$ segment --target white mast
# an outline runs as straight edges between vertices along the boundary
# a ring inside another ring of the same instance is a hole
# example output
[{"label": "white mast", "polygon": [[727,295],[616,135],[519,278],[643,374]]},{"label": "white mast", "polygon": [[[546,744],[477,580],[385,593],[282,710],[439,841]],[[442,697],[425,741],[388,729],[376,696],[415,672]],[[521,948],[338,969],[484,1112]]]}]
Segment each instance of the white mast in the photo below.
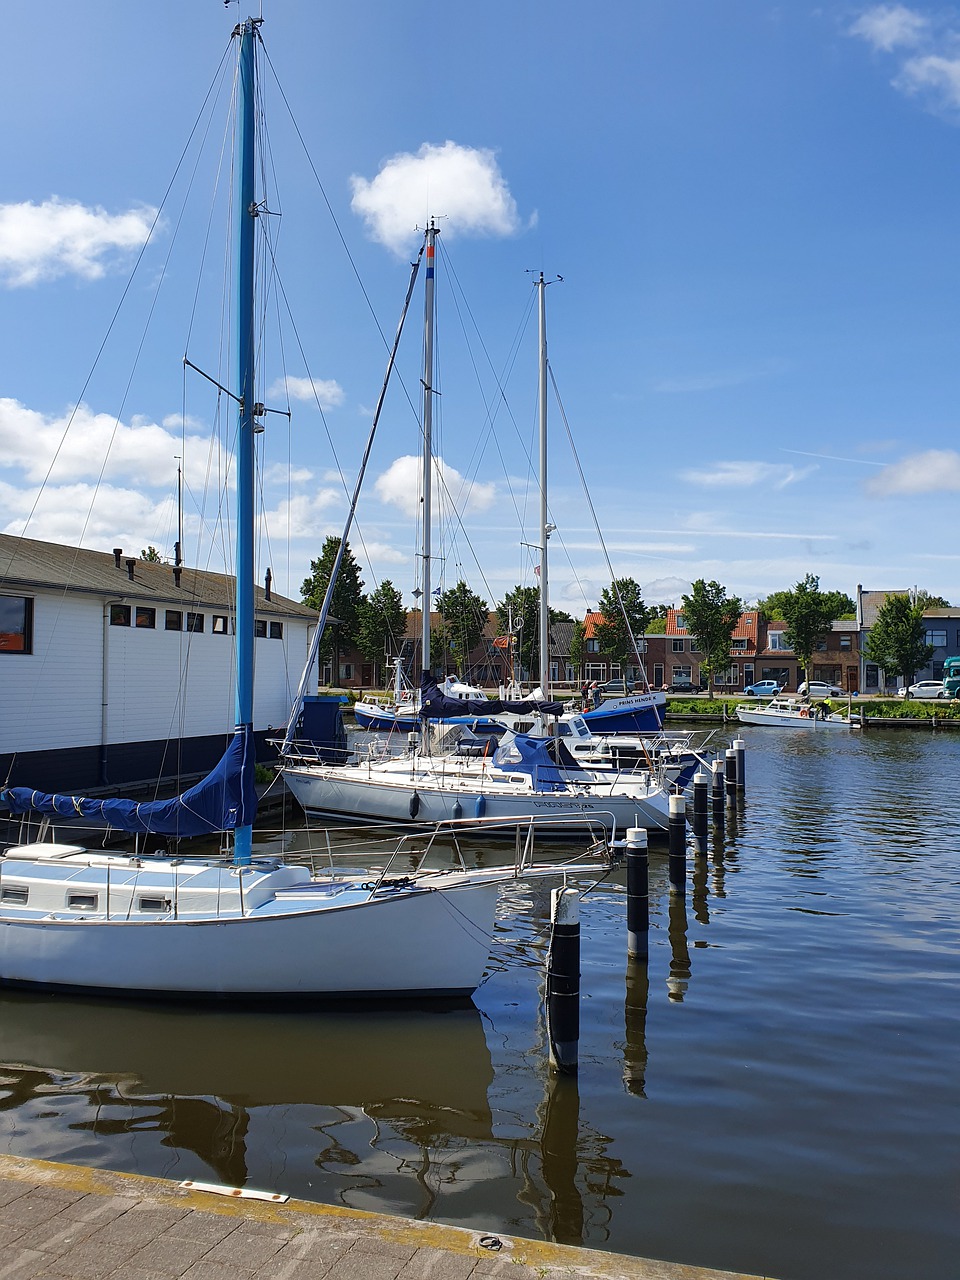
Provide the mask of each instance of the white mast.
[{"label": "white mast", "polygon": [[422,617],[421,640],[422,669],[429,672],[431,668],[430,639],[431,589],[432,479],[432,427],[435,263],[435,241],[437,230],[432,220],[426,232],[425,321],[424,329],[423,386],[422,496],[423,501],[421,553],[422,559]]},{"label": "white mast", "polygon": [[546,281],[541,271],[537,284],[539,299],[539,472],[540,494],[540,554],[539,577],[540,686],[548,700],[550,692],[549,641],[548,552],[548,538],[554,527],[548,522],[547,485],[547,353],[545,299]]}]

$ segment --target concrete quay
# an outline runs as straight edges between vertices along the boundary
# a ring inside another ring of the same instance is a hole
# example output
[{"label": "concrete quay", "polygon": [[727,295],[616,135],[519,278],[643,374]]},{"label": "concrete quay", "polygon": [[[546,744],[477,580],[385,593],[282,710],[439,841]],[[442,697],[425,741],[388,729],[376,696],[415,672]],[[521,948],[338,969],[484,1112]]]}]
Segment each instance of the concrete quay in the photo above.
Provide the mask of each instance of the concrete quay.
[{"label": "concrete quay", "polygon": [[172,1280],[564,1280],[590,1276],[602,1280],[770,1280],[547,1243],[294,1200],[278,1203],[181,1188],[176,1182],[0,1155],[0,1280]]}]

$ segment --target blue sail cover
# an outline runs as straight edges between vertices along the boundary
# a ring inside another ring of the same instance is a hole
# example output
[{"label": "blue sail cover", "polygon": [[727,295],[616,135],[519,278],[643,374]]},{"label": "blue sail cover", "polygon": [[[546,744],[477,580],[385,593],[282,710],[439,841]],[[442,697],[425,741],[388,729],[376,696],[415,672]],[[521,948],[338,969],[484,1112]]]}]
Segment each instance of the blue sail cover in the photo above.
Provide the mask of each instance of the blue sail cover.
[{"label": "blue sail cover", "polygon": [[428,672],[424,671],[421,677],[421,717],[429,719],[447,719],[455,717],[474,716],[480,717],[505,712],[524,714],[536,712],[549,716],[558,716],[565,710],[562,703],[539,700],[469,699],[451,698],[443,693],[435,680]]},{"label": "blue sail cover", "polygon": [[0,789],[0,801],[16,815],[31,811],[73,818],[90,818],[103,820],[113,828],[137,834],[151,833],[181,837],[205,835],[252,824],[257,805],[254,777],[255,749],[252,726],[239,726],[228,748],[212,771],[193,787],[171,799],[141,803],[125,799],[96,799],[45,793],[22,787]]},{"label": "blue sail cover", "polygon": [[525,773],[531,776],[534,790],[538,792],[552,792],[568,790],[572,782],[577,782],[577,774],[586,777],[586,772],[559,740],[552,738],[536,738],[528,735],[511,733],[504,736],[493,756],[493,766],[512,773]]}]

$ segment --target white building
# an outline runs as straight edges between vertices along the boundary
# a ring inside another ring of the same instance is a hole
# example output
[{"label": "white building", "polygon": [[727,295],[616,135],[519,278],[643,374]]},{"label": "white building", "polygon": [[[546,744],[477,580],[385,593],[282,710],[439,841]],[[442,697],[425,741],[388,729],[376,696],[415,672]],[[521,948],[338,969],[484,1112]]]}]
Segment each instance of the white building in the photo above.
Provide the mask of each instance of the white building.
[{"label": "white building", "polygon": [[[0,782],[46,790],[81,790],[203,773],[219,758],[234,726],[235,579],[225,575],[131,558],[117,548],[112,554],[0,535]],[[260,745],[268,730],[284,725],[301,675],[315,619],[314,610],[257,587],[254,726]]]}]

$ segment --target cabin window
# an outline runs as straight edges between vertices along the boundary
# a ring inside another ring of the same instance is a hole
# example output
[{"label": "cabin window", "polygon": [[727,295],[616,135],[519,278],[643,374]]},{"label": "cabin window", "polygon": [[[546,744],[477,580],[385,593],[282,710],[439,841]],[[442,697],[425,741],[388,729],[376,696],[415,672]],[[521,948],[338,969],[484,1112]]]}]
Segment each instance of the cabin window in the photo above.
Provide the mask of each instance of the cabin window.
[{"label": "cabin window", "polygon": [[98,893],[88,893],[74,892],[68,894],[67,905],[68,909],[80,911],[96,911],[98,907]]},{"label": "cabin window", "polygon": [[109,621],[111,626],[122,626],[129,627],[131,624],[131,606],[122,604],[114,604],[110,606]]},{"label": "cabin window", "polygon": [[200,633],[204,632],[204,615],[201,613],[187,612],[186,617],[186,628],[187,632]]},{"label": "cabin window", "polygon": [[168,631],[181,631],[183,628],[183,616],[181,611],[169,609],[165,611],[165,629]]},{"label": "cabin window", "polygon": [[33,607],[33,599],[28,597],[0,596],[0,653],[32,653]]},{"label": "cabin window", "polygon": [[151,629],[155,629],[156,625],[156,612],[155,608],[149,607],[137,606],[135,616],[135,624],[137,628]]},{"label": "cabin window", "polygon": [[212,615],[212,632],[215,634],[229,634],[228,616],[224,615]]},{"label": "cabin window", "polygon": [[271,621],[269,625],[269,634],[270,638],[279,639],[283,639],[283,625],[281,622]]},{"label": "cabin window", "polygon": [[255,636],[258,638],[266,638],[267,634],[267,622],[263,619],[255,619]]},{"label": "cabin window", "polygon": [[13,886],[4,886],[0,891],[0,902],[16,905],[26,905],[28,901],[29,891],[27,887]]},{"label": "cabin window", "polygon": [[165,914],[172,912],[172,900],[168,898],[158,897],[141,897],[138,901],[138,908],[141,912]]},{"label": "cabin window", "polygon": [[679,653],[684,652],[685,642],[683,638],[674,638],[672,641],[672,652]]}]

